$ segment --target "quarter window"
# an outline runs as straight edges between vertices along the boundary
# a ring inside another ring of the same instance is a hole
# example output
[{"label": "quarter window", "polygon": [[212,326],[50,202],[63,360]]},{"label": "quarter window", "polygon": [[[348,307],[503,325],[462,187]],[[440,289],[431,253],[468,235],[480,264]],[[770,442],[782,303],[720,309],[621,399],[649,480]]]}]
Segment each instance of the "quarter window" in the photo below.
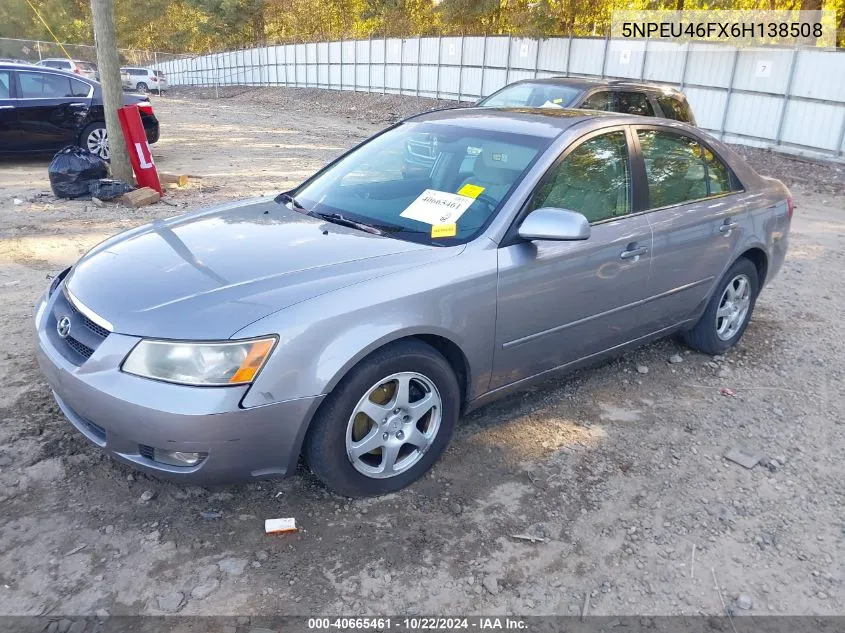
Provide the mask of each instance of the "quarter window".
[{"label": "quarter window", "polygon": [[727,166],[708,149],[692,138],[677,134],[652,130],[638,130],[638,134],[648,182],[650,208],[659,208],[696,200],[731,191],[731,177]]},{"label": "quarter window", "polygon": [[580,144],[554,169],[546,181],[540,186],[535,197],[533,208],[550,207],[561,208],[582,213],[590,222],[596,222],[628,214],[631,209],[631,183],[627,144],[625,132],[617,131],[595,137]]},{"label": "quarter window", "polygon": [[654,116],[654,111],[647,97],[644,93],[636,92],[618,92],[618,104],[617,111],[621,113],[646,116]]},{"label": "quarter window", "polygon": [[70,80],[71,86],[71,95],[74,97],[88,97],[90,90],[90,85],[82,81],[72,79]]},{"label": "quarter window", "polygon": [[691,115],[689,106],[686,102],[669,95],[661,95],[657,97],[657,101],[662,111],[665,118],[686,122],[691,122]]}]

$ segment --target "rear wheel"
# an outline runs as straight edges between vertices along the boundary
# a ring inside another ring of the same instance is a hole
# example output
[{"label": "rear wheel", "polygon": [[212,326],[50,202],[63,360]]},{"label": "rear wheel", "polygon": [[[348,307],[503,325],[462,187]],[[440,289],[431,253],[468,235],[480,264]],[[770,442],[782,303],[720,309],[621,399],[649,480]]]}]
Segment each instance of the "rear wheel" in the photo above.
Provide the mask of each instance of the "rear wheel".
[{"label": "rear wheel", "polygon": [[139,82],[136,86],[136,90],[141,93],[146,93],[150,90],[147,84],[143,82]]},{"label": "rear wheel", "polygon": [[80,135],[80,145],[84,148],[99,156],[105,160],[109,160],[109,155],[108,136],[106,126],[104,122],[94,122],[86,127]]},{"label": "rear wheel", "polygon": [[322,405],[309,430],[304,449],[304,456],[312,471],[326,486],[340,494],[351,497],[363,497],[390,493],[406,487],[428,471],[446,447],[458,418],[460,406],[460,392],[455,375],[446,359],[434,349],[421,341],[402,341],[379,350],[365,359],[342,380]]},{"label": "rear wheel", "polygon": [[723,277],[710,300],[704,313],[693,329],[683,334],[687,344],[694,349],[709,354],[721,354],[735,345],[743,334],[750,320],[759,290],[759,280],[756,266],[749,260],[743,257],[736,261]]}]

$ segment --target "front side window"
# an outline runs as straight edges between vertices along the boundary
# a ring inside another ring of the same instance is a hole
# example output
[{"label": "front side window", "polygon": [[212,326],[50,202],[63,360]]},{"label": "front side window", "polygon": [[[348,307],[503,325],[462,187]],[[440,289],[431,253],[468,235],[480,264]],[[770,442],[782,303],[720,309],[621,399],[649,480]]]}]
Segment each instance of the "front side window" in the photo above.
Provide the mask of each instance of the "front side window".
[{"label": "front side window", "polygon": [[616,102],[615,93],[608,91],[602,91],[591,94],[579,107],[585,109],[605,111],[616,111]]},{"label": "front side window", "polygon": [[11,76],[9,71],[0,71],[0,99],[6,99],[10,98]]},{"label": "front side window", "polygon": [[592,223],[624,215],[631,212],[631,180],[626,137],[624,131],[615,131],[592,138],[580,144],[552,171],[538,190],[532,203],[533,208],[549,207],[560,208],[581,213]]},{"label": "front side window", "polygon": [[73,96],[73,92],[70,78],[54,74],[44,73],[20,72],[18,74],[22,98],[54,99],[65,98]]},{"label": "front side window", "polygon": [[550,144],[550,139],[460,126],[454,123],[409,122],[383,133],[324,170],[293,193],[301,211],[317,216],[339,214],[344,218],[369,225],[397,238],[438,245],[461,243],[473,238],[499,210],[503,202],[537,157]]},{"label": "front side window", "polygon": [[618,95],[618,102],[617,111],[622,113],[645,116],[654,116],[654,111],[650,103],[646,94],[639,92],[620,92]]},{"label": "front side window", "polygon": [[661,95],[657,97],[657,101],[662,111],[665,118],[686,122],[690,122],[692,118],[689,106],[686,102],[671,95]]},{"label": "front side window", "polygon": [[674,133],[640,129],[637,133],[645,166],[648,183],[650,208],[658,208],[693,201],[727,192],[732,189],[729,169],[713,152],[692,138]]}]

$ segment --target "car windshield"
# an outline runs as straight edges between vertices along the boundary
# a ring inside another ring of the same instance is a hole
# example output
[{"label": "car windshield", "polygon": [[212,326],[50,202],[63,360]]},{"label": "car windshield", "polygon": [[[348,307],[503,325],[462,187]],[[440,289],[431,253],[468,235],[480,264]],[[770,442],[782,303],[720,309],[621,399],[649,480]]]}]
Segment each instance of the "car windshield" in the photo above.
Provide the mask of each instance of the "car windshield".
[{"label": "car windshield", "polygon": [[299,187],[286,202],[301,211],[341,223],[351,221],[364,224],[399,239],[441,245],[464,243],[478,234],[496,214],[504,201],[536,158],[550,143],[551,139],[466,127],[453,123],[410,122],[389,130],[358,148]]},{"label": "car windshield", "polygon": [[561,108],[570,107],[583,91],[579,88],[561,84],[534,82],[525,82],[508,86],[480,101],[477,105],[487,107],[538,107]]}]

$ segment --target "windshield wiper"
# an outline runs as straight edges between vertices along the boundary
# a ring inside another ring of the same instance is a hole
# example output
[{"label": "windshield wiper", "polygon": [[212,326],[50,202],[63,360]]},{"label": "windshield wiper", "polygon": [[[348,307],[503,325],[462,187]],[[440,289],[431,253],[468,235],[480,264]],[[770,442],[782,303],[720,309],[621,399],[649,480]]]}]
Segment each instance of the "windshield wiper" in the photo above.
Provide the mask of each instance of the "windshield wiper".
[{"label": "windshield wiper", "polygon": [[373,234],[383,236],[387,235],[387,231],[377,226],[364,223],[349,219],[338,213],[325,213],[313,211],[307,211],[308,215],[320,218],[333,223],[349,227]]}]

